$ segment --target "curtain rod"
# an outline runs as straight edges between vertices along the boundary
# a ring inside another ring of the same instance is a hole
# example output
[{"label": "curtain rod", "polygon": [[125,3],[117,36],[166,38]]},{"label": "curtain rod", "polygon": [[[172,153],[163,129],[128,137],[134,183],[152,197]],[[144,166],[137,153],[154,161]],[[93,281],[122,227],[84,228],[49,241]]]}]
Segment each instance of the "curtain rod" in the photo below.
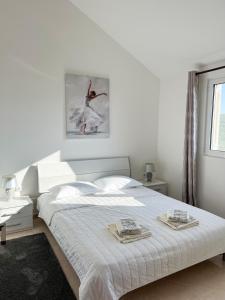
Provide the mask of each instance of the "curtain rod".
[{"label": "curtain rod", "polygon": [[197,76],[202,74],[207,73],[214,71],[221,70],[219,69],[224,69],[225,67],[225,66],[221,66],[219,67],[210,69],[202,71],[196,72],[196,74]]}]

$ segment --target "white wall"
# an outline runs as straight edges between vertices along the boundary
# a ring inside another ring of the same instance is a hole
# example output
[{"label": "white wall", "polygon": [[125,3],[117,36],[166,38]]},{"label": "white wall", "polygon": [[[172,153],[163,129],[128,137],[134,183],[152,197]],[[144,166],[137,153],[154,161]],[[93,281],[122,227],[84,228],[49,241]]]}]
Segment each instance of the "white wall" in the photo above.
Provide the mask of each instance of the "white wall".
[{"label": "white wall", "polygon": [[[141,176],[144,162],[156,160],[159,84],[159,80],[116,43],[99,28],[78,10],[67,0],[9,0],[0,2],[0,114],[0,174],[12,173],[17,172],[42,159],[64,159],[124,155],[131,155],[133,175],[137,177]],[[111,135],[108,139],[69,140],[65,139],[64,108],[64,76],[65,72],[110,77]],[[30,180],[29,173],[26,168],[22,174]]]},{"label": "white wall", "polygon": [[159,116],[158,139],[158,147],[159,173],[160,177],[169,183],[169,195],[177,199],[181,199],[182,193],[182,180],[183,158],[184,132],[186,103],[187,79],[187,72],[185,72],[174,78],[162,80],[160,88]]}]

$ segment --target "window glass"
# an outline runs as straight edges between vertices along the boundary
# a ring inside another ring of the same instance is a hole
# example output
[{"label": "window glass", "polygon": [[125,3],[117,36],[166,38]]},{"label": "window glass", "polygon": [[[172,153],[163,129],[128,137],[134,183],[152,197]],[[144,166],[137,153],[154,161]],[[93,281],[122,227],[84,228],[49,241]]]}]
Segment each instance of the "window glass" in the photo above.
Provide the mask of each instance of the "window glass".
[{"label": "window glass", "polygon": [[212,121],[211,128],[211,141],[210,146],[211,150],[224,151],[225,151],[225,81],[224,83],[214,84],[213,99]]}]

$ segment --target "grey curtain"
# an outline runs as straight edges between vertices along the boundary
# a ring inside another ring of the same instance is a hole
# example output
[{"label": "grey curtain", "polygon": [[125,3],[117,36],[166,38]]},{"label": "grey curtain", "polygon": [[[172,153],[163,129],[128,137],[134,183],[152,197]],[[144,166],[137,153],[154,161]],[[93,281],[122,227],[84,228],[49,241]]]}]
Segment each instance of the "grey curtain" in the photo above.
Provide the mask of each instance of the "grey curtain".
[{"label": "grey curtain", "polygon": [[184,152],[183,175],[183,183],[182,200],[186,203],[190,204],[197,207],[197,188],[196,184],[197,176],[196,171],[197,173],[196,167],[198,136],[198,78],[195,71],[188,72],[188,82],[187,99],[186,110],[185,129]]}]

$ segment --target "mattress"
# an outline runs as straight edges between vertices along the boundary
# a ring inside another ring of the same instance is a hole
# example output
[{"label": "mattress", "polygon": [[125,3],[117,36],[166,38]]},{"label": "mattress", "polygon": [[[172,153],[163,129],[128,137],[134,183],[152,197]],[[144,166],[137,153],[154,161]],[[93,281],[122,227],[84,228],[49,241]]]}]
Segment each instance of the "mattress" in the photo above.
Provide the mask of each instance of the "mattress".
[{"label": "mattress", "polygon": [[[206,211],[193,207],[144,187],[138,187],[125,190],[110,195],[102,194],[77,198],[68,198],[61,201],[55,201],[48,195],[43,195],[38,199],[39,216],[44,219],[80,279],[79,300],[115,300],[130,291],[185,268],[217,255],[225,252],[225,220]],[[152,237],[127,244],[121,244],[107,231],[107,225],[115,222],[124,217],[132,217],[142,224],[148,226],[152,233]],[[199,226],[179,231],[175,231],[159,221],[157,217],[168,209],[185,209],[200,222]]]}]

